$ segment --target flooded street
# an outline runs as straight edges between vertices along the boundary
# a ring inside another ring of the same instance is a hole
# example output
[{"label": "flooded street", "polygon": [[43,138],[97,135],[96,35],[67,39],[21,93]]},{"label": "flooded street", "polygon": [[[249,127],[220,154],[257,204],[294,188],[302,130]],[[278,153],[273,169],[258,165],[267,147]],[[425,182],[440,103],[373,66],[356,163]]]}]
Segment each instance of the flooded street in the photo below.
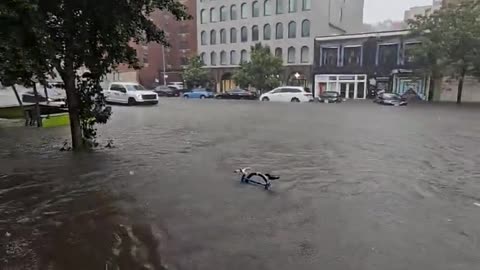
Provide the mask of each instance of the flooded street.
[{"label": "flooded street", "polygon": [[[104,146],[110,138],[114,140],[115,149],[100,149],[88,155],[57,151],[69,134],[68,128],[48,129],[0,128],[0,269],[49,269],[54,270],[135,269],[236,270],[251,269],[274,270],[306,269],[365,270],[403,269],[470,270],[480,268],[480,207],[474,204],[480,201],[480,106],[457,107],[453,105],[413,105],[406,108],[385,107],[366,102],[333,105],[315,104],[282,104],[251,102],[164,100],[158,106],[146,107],[113,106],[114,115],[109,124],[99,128],[99,140]],[[241,184],[234,170],[246,166],[282,176],[269,192],[255,186]]]}]

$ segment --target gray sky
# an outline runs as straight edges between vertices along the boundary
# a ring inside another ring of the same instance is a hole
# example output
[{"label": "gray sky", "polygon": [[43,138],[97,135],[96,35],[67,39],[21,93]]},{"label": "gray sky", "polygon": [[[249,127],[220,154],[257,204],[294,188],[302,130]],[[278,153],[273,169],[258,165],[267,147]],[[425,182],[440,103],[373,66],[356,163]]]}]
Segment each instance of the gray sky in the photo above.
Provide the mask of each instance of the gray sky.
[{"label": "gray sky", "polygon": [[403,20],[404,15],[404,11],[411,7],[416,6],[427,5],[432,4],[433,0],[365,0],[365,17],[364,22],[369,23],[383,21],[388,19],[397,20]]}]

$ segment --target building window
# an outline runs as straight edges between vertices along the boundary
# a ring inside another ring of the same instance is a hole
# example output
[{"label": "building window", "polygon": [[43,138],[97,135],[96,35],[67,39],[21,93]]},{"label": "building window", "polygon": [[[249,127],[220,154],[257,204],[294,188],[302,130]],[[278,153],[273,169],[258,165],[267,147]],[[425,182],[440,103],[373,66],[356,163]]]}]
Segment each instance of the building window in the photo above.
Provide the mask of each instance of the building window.
[{"label": "building window", "polygon": [[207,33],[204,31],[202,31],[201,34],[201,45],[207,45]]},{"label": "building window", "polygon": [[277,23],[276,26],[276,39],[283,39],[283,24],[281,23]]},{"label": "building window", "polygon": [[247,26],[246,28],[245,26],[241,28],[241,42],[247,42],[248,40],[248,33]]},{"label": "building window", "polygon": [[247,56],[248,58],[247,53],[247,51],[246,50],[242,50],[241,53],[241,60],[240,58],[241,63],[246,63],[248,61]]},{"label": "building window", "polygon": [[237,55],[236,51],[232,50],[230,53],[230,64],[233,65],[237,65],[238,63]]},{"label": "building window", "polygon": [[296,53],[296,51],[294,47],[289,47],[288,50],[288,60],[287,58],[288,63],[295,63]]},{"label": "building window", "polygon": [[301,48],[301,62],[304,63],[308,63],[309,61],[309,47],[305,46]]},{"label": "building window", "polygon": [[275,56],[279,58],[283,58],[283,52],[282,48],[276,48],[275,51]]},{"label": "building window", "polygon": [[179,49],[183,49],[184,50],[188,49],[188,44],[187,40],[181,40],[179,43]]},{"label": "building window", "polygon": [[422,44],[419,42],[415,42],[413,43],[406,43],[404,47],[405,48],[404,57],[404,63],[407,64],[412,64],[416,62],[414,51]]},{"label": "building window", "polygon": [[378,46],[377,59],[377,65],[387,66],[390,67],[394,66],[398,64],[399,44],[382,44]]},{"label": "building window", "polygon": [[210,58],[210,62],[211,66],[216,66],[217,64],[217,56],[215,52],[211,52]]},{"label": "building window", "polygon": [[271,38],[271,28],[270,24],[266,24],[265,26],[264,24],[263,35],[263,39],[266,40],[270,40]]},{"label": "building window", "polygon": [[268,16],[272,15],[272,0],[265,0],[264,5],[264,16]]},{"label": "building window", "polygon": [[227,55],[225,51],[221,51],[220,56],[220,64],[223,65],[227,65]]},{"label": "building window", "polygon": [[258,41],[259,39],[259,31],[258,26],[254,25],[252,28],[252,41]]},{"label": "building window", "polygon": [[226,21],[227,19],[228,14],[227,9],[225,6],[222,6],[220,9],[220,21]]},{"label": "building window", "polygon": [[252,4],[252,17],[259,17],[260,11],[259,5],[258,1],[254,1]]},{"label": "building window", "polygon": [[221,29],[220,32],[220,44],[226,44],[227,42],[227,36],[226,31],[225,29]]},{"label": "building window", "polygon": [[206,10],[204,9],[202,9],[200,14],[201,22],[202,24],[206,23]]},{"label": "building window", "polygon": [[237,41],[237,33],[236,28],[231,28],[230,31],[230,43],[236,43]]},{"label": "building window", "polygon": [[308,20],[304,20],[302,23],[302,37],[310,37],[310,21]]},{"label": "building window", "polygon": [[243,3],[241,6],[241,18],[243,19],[247,18],[248,7],[246,3]]},{"label": "building window", "polygon": [[360,66],[361,64],[362,47],[360,46],[357,46],[353,47],[344,47],[343,56],[343,66]]},{"label": "building window", "polygon": [[302,7],[303,5],[303,10],[306,11],[311,10],[311,0],[303,0],[303,4]]},{"label": "building window", "polygon": [[188,65],[188,58],[183,56],[180,58],[180,63],[183,67],[184,66]]},{"label": "building window", "polygon": [[276,13],[279,14],[283,14],[284,12],[284,1],[286,0],[276,0]]},{"label": "building window", "polygon": [[237,20],[238,16],[237,11],[237,7],[236,5],[232,5],[230,9],[230,19],[233,20]]},{"label": "building window", "polygon": [[200,55],[201,61],[205,66],[206,63],[206,54],[205,53],[201,53]]},{"label": "building window", "polygon": [[293,21],[289,23],[288,28],[288,38],[296,38],[296,22]]},{"label": "building window", "polygon": [[216,22],[217,20],[216,11],[215,13],[215,8],[211,8],[210,11],[210,22]]},{"label": "building window", "polygon": [[338,53],[339,49],[337,48],[321,48],[322,61],[322,65],[325,66],[337,66],[338,64]]},{"label": "building window", "polygon": [[292,13],[296,12],[297,10],[297,0],[288,0],[289,2],[289,12]]},{"label": "building window", "polygon": [[210,43],[211,45],[215,45],[216,43],[216,32],[215,30],[211,30],[210,35]]}]

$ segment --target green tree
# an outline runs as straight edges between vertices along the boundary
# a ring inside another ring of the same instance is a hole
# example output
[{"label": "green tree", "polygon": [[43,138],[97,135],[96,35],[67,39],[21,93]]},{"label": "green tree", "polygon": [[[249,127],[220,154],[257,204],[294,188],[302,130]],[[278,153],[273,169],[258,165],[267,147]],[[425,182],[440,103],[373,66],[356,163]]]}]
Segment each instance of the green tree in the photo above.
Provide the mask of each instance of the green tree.
[{"label": "green tree", "polygon": [[480,60],[480,0],[464,0],[457,4],[451,5],[440,10],[429,16],[419,16],[409,22],[413,34],[419,36],[423,39],[422,43],[415,51],[415,55],[418,62],[429,70],[434,79],[438,79],[445,75],[449,75],[458,78],[458,86],[457,103],[461,103],[463,90],[464,80],[467,75],[478,75]]},{"label": "green tree", "polygon": [[197,86],[206,86],[206,84],[209,80],[209,75],[208,71],[204,68],[204,64],[200,56],[195,56],[189,60],[189,64],[188,65],[185,69],[182,74],[183,79],[185,82],[188,89],[190,89]]},{"label": "green tree", "polygon": [[[15,27],[22,27],[25,33],[29,33],[28,39],[13,43],[10,37],[3,43],[9,52],[12,47],[17,47],[22,55],[31,60],[34,65],[22,65],[17,75],[9,77],[23,78],[31,75],[41,81],[49,74],[57,73],[63,81],[66,89],[71,124],[72,144],[75,151],[85,148],[85,143],[95,138],[94,124],[106,122],[111,112],[105,108],[105,101],[100,84],[103,77],[114,70],[117,65],[125,63],[134,68],[139,68],[136,52],[128,43],[158,42],[167,45],[164,33],[149,18],[152,12],[159,10],[170,11],[178,20],[191,18],[182,4],[175,0],[41,0],[2,0],[0,7],[0,21],[3,28],[7,22],[6,30],[1,30],[0,36],[16,37]],[[18,14],[23,23],[12,21],[9,14]],[[46,61],[46,65],[38,64]],[[85,69],[86,73],[78,72]],[[11,61],[8,66],[14,65]]]},{"label": "green tree", "polygon": [[240,68],[236,71],[233,77],[237,85],[244,87],[252,86],[261,91],[269,90],[278,87],[281,83],[279,76],[282,69],[282,60],[272,54],[268,46],[263,46],[259,43],[251,47],[251,58],[250,62],[244,62],[240,64]]}]

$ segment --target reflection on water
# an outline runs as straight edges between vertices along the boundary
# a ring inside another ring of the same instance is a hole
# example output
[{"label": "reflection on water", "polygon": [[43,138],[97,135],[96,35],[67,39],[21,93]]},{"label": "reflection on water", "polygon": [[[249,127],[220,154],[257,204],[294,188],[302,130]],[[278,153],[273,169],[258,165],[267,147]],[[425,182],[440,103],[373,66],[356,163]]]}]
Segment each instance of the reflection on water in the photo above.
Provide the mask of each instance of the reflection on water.
[{"label": "reflection on water", "polygon": [[[313,104],[266,104],[253,102],[183,101],[170,100],[157,107],[115,107],[111,124],[100,128],[101,141],[115,140],[115,149],[100,149],[90,155],[58,152],[69,129],[46,129],[0,128],[0,269],[291,269],[377,269],[441,269],[474,269],[479,265],[480,211],[472,203],[480,200],[479,108],[466,108],[423,106],[397,109],[359,103],[328,106]],[[271,192],[240,184],[232,169],[248,166],[282,175],[282,180],[275,183]]]}]

